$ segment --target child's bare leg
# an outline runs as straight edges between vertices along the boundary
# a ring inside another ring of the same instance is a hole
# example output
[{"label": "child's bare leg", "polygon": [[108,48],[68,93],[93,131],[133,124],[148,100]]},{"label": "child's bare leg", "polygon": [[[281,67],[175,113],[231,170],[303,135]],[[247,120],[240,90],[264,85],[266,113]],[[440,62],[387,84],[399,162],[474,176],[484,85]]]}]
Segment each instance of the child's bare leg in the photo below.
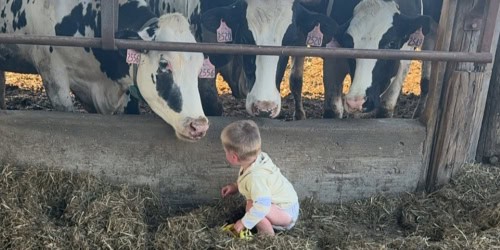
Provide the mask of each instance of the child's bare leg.
[{"label": "child's bare leg", "polygon": [[[259,233],[273,236],[275,235],[273,225],[277,226],[281,226],[285,227],[291,224],[292,220],[291,216],[273,203],[269,212],[264,219],[263,219],[256,225]],[[249,211],[253,204],[253,200],[247,200],[246,211]]]}]

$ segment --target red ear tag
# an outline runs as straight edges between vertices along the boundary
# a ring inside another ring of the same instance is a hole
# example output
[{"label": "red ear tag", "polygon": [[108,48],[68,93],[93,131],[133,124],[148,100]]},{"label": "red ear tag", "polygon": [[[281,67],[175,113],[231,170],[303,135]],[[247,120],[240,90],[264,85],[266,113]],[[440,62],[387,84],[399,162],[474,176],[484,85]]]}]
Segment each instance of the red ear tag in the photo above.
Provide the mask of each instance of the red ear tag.
[{"label": "red ear tag", "polygon": [[221,22],[220,26],[217,30],[217,42],[222,43],[228,42],[232,42],[233,40],[232,32],[231,28],[228,27],[225,21],[221,20]]},{"label": "red ear tag", "polygon": [[127,49],[127,53],[126,62],[129,64],[139,64],[140,62],[141,55],[138,51],[131,49]]},{"label": "red ear tag", "polygon": [[320,29],[320,24],[319,24],[315,26],[312,31],[308,33],[307,39],[306,41],[306,45],[311,46],[317,47],[321,47],[322,46],[323,38],[323,34]]},{"label": "red ear tag", "polygon": [[425,37],[422,32],[422,28],[420,28],[412,34],[410,35],[408,43],[408,46],[413,47],[421,47],[424,41]]},{"label": "red ear tag", "polygon": [[201,78],[215,78],[216,76],[215,66],[211,63],[208,57],[204,60],[200,73],[198,77]]}]

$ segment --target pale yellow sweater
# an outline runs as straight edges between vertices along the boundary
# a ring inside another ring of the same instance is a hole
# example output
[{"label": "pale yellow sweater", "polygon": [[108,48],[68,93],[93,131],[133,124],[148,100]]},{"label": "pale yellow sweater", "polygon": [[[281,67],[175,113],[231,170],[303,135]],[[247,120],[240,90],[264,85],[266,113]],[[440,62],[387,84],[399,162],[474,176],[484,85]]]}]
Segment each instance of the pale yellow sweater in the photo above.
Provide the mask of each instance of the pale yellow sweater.
[{"label": "pale yellow sweater", "polygon": [[298,202],[298,196],[292,185],[281,173],[279,168],[275,165],[267,154],[261,151],[256,160],[246,171],[240,170],[240,175],[237,181],[239,192],[248,200],[253,200],[253,206],[245,215],[242,220],[243,223],[246,228],[251,229],[266,216],[270,209],[272,203],[282,208],[286,209]]}]

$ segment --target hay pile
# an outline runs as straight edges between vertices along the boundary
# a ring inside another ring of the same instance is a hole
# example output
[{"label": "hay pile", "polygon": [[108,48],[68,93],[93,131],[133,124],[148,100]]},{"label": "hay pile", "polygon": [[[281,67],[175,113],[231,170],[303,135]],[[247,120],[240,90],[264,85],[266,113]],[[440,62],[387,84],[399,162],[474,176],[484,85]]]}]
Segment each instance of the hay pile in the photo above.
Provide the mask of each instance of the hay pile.
[{"label": "hay pile", "polygon": [[162,206],[156,196],[147,188],[133,188],[125,186],[113,186],[93,176],[82,174],[72,174],[64,171],[25,169],[0,164],[0,249],[71,249],[75,248],[96,249],[261,249],[269,248],[278,249],[481,249],[500,248],[500,169],[477,165],[469,166],[446,187],[432,194],[405,194],[397,198],[375,197],[371,199],[340,205],[322,205],[308,199],[301,203],[301,218],[294,229],[274,237],[257,237],[251,241],[234,240],[219,230],[225,222],[233,222],[243,215],[243,200],[237,197],[208,206],[185,211],[170,211],[167,206]]}]

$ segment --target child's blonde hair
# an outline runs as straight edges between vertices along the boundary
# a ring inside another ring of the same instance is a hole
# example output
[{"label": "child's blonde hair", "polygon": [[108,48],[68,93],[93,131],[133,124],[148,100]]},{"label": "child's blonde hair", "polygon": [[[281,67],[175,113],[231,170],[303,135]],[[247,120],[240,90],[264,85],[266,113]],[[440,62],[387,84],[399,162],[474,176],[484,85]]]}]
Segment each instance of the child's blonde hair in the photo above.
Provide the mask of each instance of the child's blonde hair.
[{"label": "child's blonde hair", "polygon": [[250,158],[259,154],[261,149],[261,139],[259,129],[257,125],[254,121],[250,120],[241,120],[232,123],[225,127],[222,131],[221,136],[221,140],[224,147],[227,150],[235,152],[238,156],[240,160],[246,160]]}]

